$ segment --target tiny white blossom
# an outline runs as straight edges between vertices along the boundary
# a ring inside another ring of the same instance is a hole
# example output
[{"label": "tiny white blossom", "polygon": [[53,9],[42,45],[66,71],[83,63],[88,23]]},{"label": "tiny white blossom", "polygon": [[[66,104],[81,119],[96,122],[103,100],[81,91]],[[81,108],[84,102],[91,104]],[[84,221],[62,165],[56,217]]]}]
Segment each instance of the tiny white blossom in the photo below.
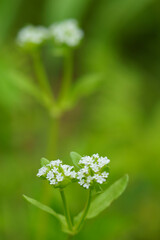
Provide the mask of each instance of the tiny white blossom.
[{"label": "tiny white blossom", "polygon": [[99,154],[97,153],[98,154],[93,154],[92,157],[97,158],[99,158]]},{"label": "tiny white blossom", "polygon": [[110,173],[104,172],[102,173],[102,177],[107,178],[108,178],[109,174]]},{"label": "tiny white blossom", "polygon": [[79,170],[80,171],[76,174],[78,175],[77,178],[77,179],[81,179],[80,180],[84,177],[85,177],[84,172],[81,170],[83,169]]},{"label": "tiny white blossom", "polygon": [[38,177],[40,177],[46,174],[46,173],[48,169],[47,167],[43,167],[41,168],[40,168],[37,174]]},{"label": "tiny white blossom", "polygon": [[74,179],[75,177],[76,179],[77,173],[75,171],[71,171],[70,173],[70,177]]},{"label": "tiny white blossom", "polygon": [[50,184],[52,185],[56,185],[57,183],[55,179],[51,179],[53,180],[50,180]]},{"label": "tiny white blossom", "polygon": [[62,173],[60,173],[56,175],[56,178],[58,182],[59,182],[63,181],[64,177],[63,178]]},{"label": "tiny white blossom", "polygon": [[80,181],[78,183],[81,185],[85,184],[84,183],[84,179],[80,179]]},{"label": "tiny white blossom", "polygon": [[45,27],[39,26],[34,26],[30,25],[25,27],[20,30],[17,36],[17,42],[20,46],[24,46],[25,44],[32,43],[37,45],[42,43],[48,36],[48,31]]},{"label": "tiny white blossom", "polygon": [[58,168],[57,167],[53,167],[52,169],[53,173],[58,174]]},{"label": "tiny white blossom", "polygon": [[93,161],[92,157],[88,156],[85,156],[84,158],[83,156],[79,162],[79,164],[82,164],[89,165],[93,163]]},{"label": "tiny white blossom", "polygon": [[88,166],[84,166],[81,170],[82,173],[84,173],[88,174],[89,168]]},{"label": "tiny white blossom", "polygon": [[99,165],[101,168],[109,163],[110,161],[107,157],[103,158],[104,157],[100,157],[98,160]]},{"label": "tiny white blossom", "polygon": [[96,163],[90,165],[91,169],[95,172],[98,172],[99,170],[99,165]]},{"label": "tiny white blossom", "polygon": [[89,183],[93,180],[93,177],[92,176],[88,176],[86,182]]},{"label": "tiny white blossom", "polygon": [[95,179],[96,179],[97,183],[100,183],[101,184],[107,180],[102,176],[98,174],[96,174],[92,177]]},{"label": "tiny white blossom", "polygon": [[53,171],[49,171],[47,174],[47,175],[46,179],[50,180],[54,178],[54,174]]},{"label": "tiny white blossom", "polygon": [[78,24],[76,20],[72,19],[71,19],[56,23],[54,23],[50,28],[50,34],[55,40],[58,44],[65,44],[71,47],[77,46],[83,37],[84,34],[82,30],[78,28]]},{"label": "tiny white blossom", "polygon": [[59,166],[62,162],[62,161],[58,159],[59,160],[53,160],[48,164],[46,165],[51,167],[54,166],[52,167],[56,166]]},{"label": "tiny white blossom", "polygon": [[91,184],[85,183],[83,186],[84,188],[89,189],[90,185]]}]

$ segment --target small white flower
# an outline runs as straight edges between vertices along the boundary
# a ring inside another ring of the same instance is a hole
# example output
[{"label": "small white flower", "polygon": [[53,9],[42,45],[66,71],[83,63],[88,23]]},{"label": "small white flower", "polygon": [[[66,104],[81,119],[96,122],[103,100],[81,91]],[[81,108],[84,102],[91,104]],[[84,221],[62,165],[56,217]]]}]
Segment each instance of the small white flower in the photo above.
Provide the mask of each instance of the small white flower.
[{"label": "small white flower", "polygon": [[91,184],[86,183],[84,185],[83,183],[83,187],[87,189],[89,189],[90,185]]},{"label": "small white flower", "polygon": [[92,176],[88,176],[86,182],[89,183],[93,180],[93,177]]},{"label": "small white flower", "polygon": [[70,177],[74,179],[75,177],[76,179],[77,173],[75,171],[71,171],[70,173]]},{"label": "small white flower", "polygon": [[110,173],[104,172],[102,173],[102,177],[107,178],[108,178],[109,174]]},{"label": "small white flower", "polygon": [[45,175],[48,170],[48,168],[47,167],[44,167],[40,168],[37,174],[38,177]]},{"label": "small white flower", "polygon": [[51,179],[53,180],[50,180],[50,184],[52,185],[56,185],[57,183],[55,179]]},{"label": "small white flower", "polygon": [[88,174],[89,168],[88,166],[84,166],[81,170],[82,173],[84,173]]},{"label": "small white flower", "polygon": [[77,178],[77,179],[81,179],[80,180],[85,176],[82,170],[83,169],[79,170],[80,171],[76,174],[78,175]]},{"label": "small white flower", "polygon": [[54,174],[53,171],[49,171],[47,174],[47,175],[46,179],[50,180],[54,178]]},{"label": "small white flower", "polygon": [[81,179],[78,183],[81,185],[85,184],[84,183],[84,179]]},{"label": "small white flower", "polygon": [[91,169],[95,172],[98,172],[99,171],[99,167],[97,163],[92,164],[90,165]]},{"label": "small white flower", "polygon": [[79,164],[82,164],[89,165],[93,163],[93,161],[92,157],[88,156],[85,156],[84,158],[83,156],[79,162]]},{"label": "small white flower", "polygon": [[100,183],[101,184],[107,180],[102,176],[98,174],[96,174],[92,177],[95,179],[96,179],[97,183]]},{"label": "small white flower", "polygon": [[93,154],[92,157],[97,158],[99,158],[99,154],[97,153],[98,154]]},{"label": "small white flower", "polygon": [[58,159],[59,160],[53,160],[46,166],[54,167],[55,166],[59,166],[62,162],[62,161]]},{"label": "small white flower", "polygon": [[65,176],[70,176],[71,172],[71,171],[73,168],[73,166],[65,165],[66,166],[62,166],[62,167],[64,171]]},{"label": "small white flower", "polygon": [[58,23],[54,23],[50,28],[50,34],[55,40],[58,44],[65,44],[71,47],[77,46],[83,37],[84,34],[82,30],[78,28],[78,24],[76,20],[72,19],[70,19]]},{"label": "small white flower", "polygon": [[58,174],[58,168],[57,167],[53,167],[52,169],[53,173]]},{"label": "small white flower", "polygon": [[37,45],[42,43],[48,36],[48,31],[45,27],[39,26],[34,26],[30,25],[28,26],[27,26],[21,29],[18,34],[17,38],[17,42],[20,46],[24,46],[25,44],[32,43]]},{"label": "small white flower", "polygon": [[62,173],[58,173],[56,176],[57,181],[59,182],[63,181],[64,177],[63,175],[62,177]]},{"label": "small white flower", "polygon": [[107,157],[103,158],[104,157],[100,157],[98,160],[99,165],[101,168],[109,163],[110,161]]}]

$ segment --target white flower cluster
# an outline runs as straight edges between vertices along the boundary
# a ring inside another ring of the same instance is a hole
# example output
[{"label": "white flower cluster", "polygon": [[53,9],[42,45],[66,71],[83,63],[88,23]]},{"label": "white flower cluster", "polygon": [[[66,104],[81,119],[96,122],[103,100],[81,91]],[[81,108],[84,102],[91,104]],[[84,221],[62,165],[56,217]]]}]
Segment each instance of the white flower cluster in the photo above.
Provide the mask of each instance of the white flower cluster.
[{"label": "white flower cluster", "polygon": [[70,183],[76,181],[82,186],[87,189],[98,184],[102,184],[106,182],[109,174],[107,171],[108,171],[108,165],[110,161],[107,157],[100,157],[99,154],[94,154],[91,156],[87,156],[81,157],[78,163],[80,170],[77,172],[75,171],[73,166],[62,164],[62,161],[58,159],[58,160],[51,161],[47,164],[40,168],[37,175],[38,177],[42,177],[46,179],[50,182],[51,185],[54,185],[54,187],[64,187]]},{"label": "white flower cluster", "polygon": [[83,37],[84,34],[82,30],[78,28],[78,24],[76,20],[74,19],[68,19],[70,20],[66,20],[59,23],[54,23],[56,24],[51,25],[50,29],[50,33],[53,38],[54,38],[56,43],[61,44],[65,44],[68,46],[73,47],[78,45]]},{"label": "white flower cluster", "polygon": [[27,44],[33,44],[38,45],[40,44],[47,39],[54,39],[56,44],[64,44],[70,47],[74,47],[78,45],[83,37],[84,33],[81,29],[79,29],[77,21],[73,19],[69,19],[64,21],[52,24],[49,28],[46,28],[42,26],[34,26],[30,25],[25,27],[19,31],[17,38],[17,42],[20,46],[24,46]]},{"label": "white flower cluster", "polygon": [[109,173],[105,171],[108,166],[108,163],[111,161],[106,157],[101,157],[97,154],[93,154],[92,156],[85,156],[80,159],[79,163],[78,163],[81,168],[77,173],[77,178],[79,181],[78,183],[82,186],[87,189],[95,184],[95,183],[102,184],[107,180]]},{"label": "white flower cluster", "polygon": [[56,187],[61,187],[66,185],[72,181],[74,179],[76,179],[77,174],[74,170],[74,167],[72,166],[67,165],[63,165],[61,160],[57,159],[59,160],[52,161],[48,164],[39,169],[37,176],[39,177],[43,177],[47,179],[50,183],[50,184],[55,186]]},{"label": "white flower cluster", "polygon": [[36,45],[40,44],[45,40],[48,38],[48,31],[45,27],[41,26],[37,26],[37,27],[30,25],[28,26],[27,26],[20,30],[17,37],[17,43],[21,46],[23,46],[27,44],[36,44]]}]

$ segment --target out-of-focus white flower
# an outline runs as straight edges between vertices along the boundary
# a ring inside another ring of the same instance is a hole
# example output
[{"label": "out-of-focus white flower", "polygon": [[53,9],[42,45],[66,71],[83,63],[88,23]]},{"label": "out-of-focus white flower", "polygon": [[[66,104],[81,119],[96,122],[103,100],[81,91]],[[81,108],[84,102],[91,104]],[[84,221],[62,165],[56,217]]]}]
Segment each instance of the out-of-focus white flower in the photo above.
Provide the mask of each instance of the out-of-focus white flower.
[{"label": "out-of-focus white flower", "polygon": [[78,27],[78,24],[76,20],[74,19],[71,19],[56,23],[50,26],[50,34],[54,39],[57,44],[64,44],[70,47],[74,47],[78,45],[83,37],[84,36],[84,32]]},{"label": "out-of-focus white flower", "polygon": [[49,182],[50,184],[55,186],[56,187],[63,187],[75,180],[77,179],[77,174],[75,171],[73,166],[65,165],[63,165],[61,160],[57,159],[59,160],[51,161],[50,163],[43,167],[39,169],[37,176],[40,177],[46,178]]},{"label": "out-of-focus white flower", "polygon": [[109,173],[105,171],[108,166],[108,163],[111,161],[106,157],[101,157],[97,154],[93,154],[92,156],[85,156],[80,159],[78,164],[81,168],[77,173],[77,178],[79,181],[78,183],[82,186],[87,189],[93,186],[97,183],[99,184],[103,184],[107,180]]},{"label": "out-of-focus white flower", "polygon": [[28,44],[33,44],[38,45],[42,43],[42,42],[48,38],[48,31],[45,27],[41,26],[34,26],[30,25],[25,27],[20,30],[17,36],[17,42],[20,46],[24,46]]},{"label": "out-of-focus white flower", "polygon": [[44,176],[47,172],[48,170],[48,168],[44,166],[45,167],[40,168],[37,174],[38,177]]}]

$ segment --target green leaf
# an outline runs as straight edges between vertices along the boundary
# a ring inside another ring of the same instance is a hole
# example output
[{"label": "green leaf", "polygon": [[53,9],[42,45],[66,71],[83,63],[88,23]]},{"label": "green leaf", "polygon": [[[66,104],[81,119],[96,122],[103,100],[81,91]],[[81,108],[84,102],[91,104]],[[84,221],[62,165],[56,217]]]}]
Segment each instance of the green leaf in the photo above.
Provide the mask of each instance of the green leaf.
[{"label": "green leaf", "polygon": [[103,190],[102,188],[99,184],[95,184],[95,188],[96,194],[100,194]]},{"label": "green leaf", "polygon": [[75,152],[70,152],[70,156],[75,167],[79,169],[80,168],[78,164],[79,160],[83,157],[81,155]]},{"label": "green leaf", "polygon": [[45,158],[41,158],[40,162],[42,167],[50,163],[50,161],[49,160]]},{"label": "green leaf", "polygon": [[18,72],[14,71],[10,71],[9,76],[12,81],[11,82],[12,85],[16,87],[20,90],[30,95],[36,99],[39,103],[47,107],[49,107],[51,106],[51,102],[48,96],[39,89],[29,78]]},{"label": "green leaf", "polygon": [[63,231],[67,233],[72,234],[68,228],[68,227],[65,217],[62,215],[57,213],[51,208],[41,203],[36,200],[25,195],[22,196],[26,199],[24,200],[26,200],[33,205],[46,212],[52,215],[58,219],[61,224],[62,230]]},{"label": "green leaf", "polygon": [[[129,177],[127,176],[129,175],[125,175],[113,184],[102,193],[97,196],[92,202],[89,209],[88,213],[86,217],[86,219],[89,219],[95,217],[108,207],[110,206],[112,202],[116,199],[123,193],[127,186]],[[81,217],[83,213],[83,211],[82,210],[74,219],[74,223],[77,224],[80,220]]]},{"label": "green leaf", "polygon": [[97,90],[98,88],[101,84],[103,80],[103,78],[102,74],[92,74],[85,76],[81,78],[78,80],[77,81],[74,86],[71,93],[71,103],[74,104],[75,104],[80,98],[88,96]]},{"label": "green leaf", "polygon": [[90,207],[86,218],[89,219],[95,217],[108,207],[110,206],[112,202],[116,199],[123,193],[127,186],[129,178],[128,175],[125,175],[113,184],[101,194],[93,200]]}]

